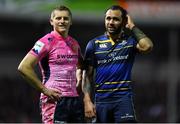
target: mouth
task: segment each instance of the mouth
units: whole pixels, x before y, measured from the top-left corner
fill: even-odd
[[[64,25],[57,25],[60,27],[67,27]]]
[[[107,27],[110,29],[114,29],[114,27]]]
[[[113,27],[108,27],[108,30],[113,31],[116,29]]]
[[[57,26],[61,29],[66,29],[66,26],[64,25],[59,25]]]

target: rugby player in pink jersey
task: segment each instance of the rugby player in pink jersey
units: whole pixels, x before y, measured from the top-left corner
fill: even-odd
[[[34,87],[41,92],[40,100],[42,112],[42,123],[69,123],[71,122],[76,123],[80,123],[84,122],[84,114],[83,105],[77,89],[81,89],[81,78],[82,58],[78,42],[68,35],[69,29],[72,23],[72,16],[71,12],[67,7],[63,6],[59,6],[53,10],[51,14],[50,23],[53,27],[53,31],[41,38],[36,42],[34,46],[27,54],[24,58],[19,65],[18,69],[22,76]],[[35,74],[34,67],[38,62],[42,73],[43,80],[42,81],[38,78],[36,72]]]

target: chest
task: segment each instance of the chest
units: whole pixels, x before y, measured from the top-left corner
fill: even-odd
[[[49,62],[55,64],[67,65],[72,64],[77,64],[78,58],[78,45],[75,43],[68,41],[64,42],[60,41],[56,42],[51,46],[49,53]]]
[[[128,56],[132,54],[133,54],[134,48],[133,43],[131,42],[125,41],[121,41],[123,42],[117,43],[113,45],[110,43],[99,43],[95,44],[95,51],[94,51],[96,59],[99,60],[104,59],[108,59],[119,58],[119,59],[126,58],[126,60]]]

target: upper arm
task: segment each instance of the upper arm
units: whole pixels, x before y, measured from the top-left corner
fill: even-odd
[[[81,52],[79,48],[78,55],[78,60],[77,69],[83,69],[84,65],[83,57]]]
[[[87,77],[90,81],[91,83],[93,79],[94,69],[94,67],[89,65],[86,70],[86,74],[85,72],[86,76],[86,79]]]
[[[85,69],[85,73],[84,74],[86,79],[87,79],[91,82],[93,78],[94,68],[94,63],[95,59],[94,56],[95,58],[94,53],[94,43],[95,42],[92,41],[88,42],[88,43],[86,47],[84,59]]]
[[[90,43],[89,41],[86,47],[84,58],[85,64],[85,66],[89,66],[87,65],[93,66],[95,63],[95,58],[94,51],[95,47],[94,49],[95,46],[94,41],[90,41]]]
[[[29,53],[23,58],[23,59],[20,63],[18,67],[18,70],[22,71],[26,68],[30,68],[28,69],[33,68],[34,68],[34,67],[38,62],[38,58],[35,56]]]
[[[27,69],[32,70],[39,60],[45,56],[48,52],[49,45],[48,44],[46,40],[40,41],[39,39],[34,45],[33,47],[29,52],[23,59],[19,65],[18,69],[20,72],[27,71]]]
[[[91,92],[90,88],[91,90],[91,85],[90,84],[93,80],[93,70],[94,70],[92,66],[88,66],[88,69],[87,67],[84,71],[83,69],[82,77],[83,81],[81,82],[83,82],[83,86],[84,92],[89,92],[87,93]]]

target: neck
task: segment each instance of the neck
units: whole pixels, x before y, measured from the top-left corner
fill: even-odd
[[[59,32],[55,30],[54,31],[56,32],[64,38],[66,38],[68,36],[68,32]]]
[[[115,43],[117,40],[118,39],[121,37],[122,33],[123,32],[121,32],[117,34],[111,34],[107,32],[107,34]]]

